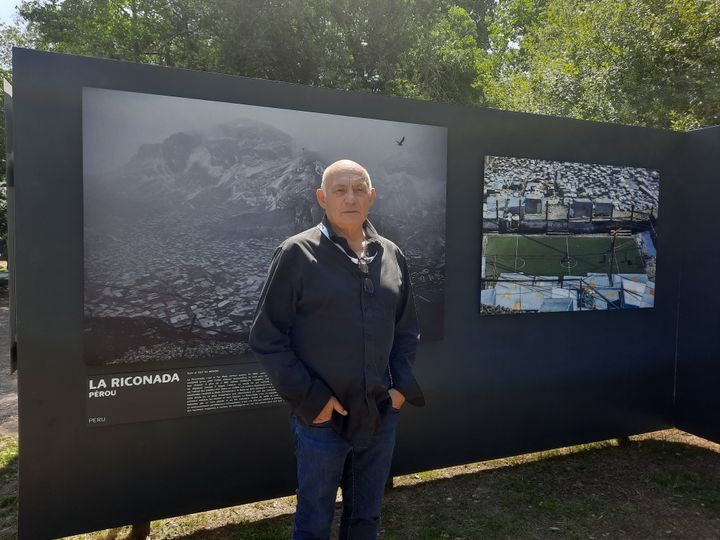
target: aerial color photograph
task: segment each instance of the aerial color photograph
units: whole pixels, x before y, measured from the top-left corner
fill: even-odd
[[[651,308],[655,301],[656,250],[660,175],[658,171],[636,167],[565,162],[509,157],[486,156],[484,173],[483,222],[480,309],[482,315]]]

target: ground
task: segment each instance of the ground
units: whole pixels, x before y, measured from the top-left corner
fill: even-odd
[[[623,539],[644,540],[659,539],[714,540],[720,537],[720,446],[675,429],[633,437],[628,441],[614,440],[397,477],[384,501],[381,539],[386,540],[520,540]],[[290,538],[294,496],[152,522],[150,539],[157,540],[277,540]],[[128,538],[130,527],[68,537],[74,540],[122,540]],[[0,522],[0,538],[13,538],[1,532],[15,532],[6,510],[4,523]]]
[[[521,272],[528,275],[559,276],[571,275],[583,276],[590,272],[606,273],[610,270],[614,273],[644,273],[644,266],[642,256],[635,240],[631,237],[617,237],[613,257],[611,248],[613,239],[609,236],[587,236],[583,235],[569,236],[527,235],[488,235],[484,253],[485,259],[485,279],[495,279],[503,272]]]
[[[9,350],[9,334],[8,321],[9,313],[7,284],[0,282],[0,437],[7,436],[16,436],[18,429],[17,400],[17,375],[10,373]]]

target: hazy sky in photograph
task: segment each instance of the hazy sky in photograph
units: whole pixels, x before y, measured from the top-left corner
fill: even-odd
[[[349,157],[359,162],[385,162],[396,154],[412,155],[414,159],[425,162],[436,174],[441,167],[444,178],[447,128],[442,127],[306,112],[284,109],[101,89],[85,88],[83,95],[84,164],[86,173],[95,174],[111,171],[126,164],[143,144],[161,142],[174,133],[192,130],[202,130],[244,119],[262,122],[279,129],[291,136],[296,146],[315,152],[326,161]],[[442,150],[441,154],[429,152],[433,148]],[[396,143],[405,136],[402,146]]]

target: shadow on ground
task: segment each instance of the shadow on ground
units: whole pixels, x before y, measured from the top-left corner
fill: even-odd
[[[554,455],[555,451],[410,475],[396,479],[397,486],[388,492],[384,506],[381,538],[385,540],[486,539],[557,539],[576,538],[649,539],[664,538],[701,540],[720,539],[720,454],[714,445],[707,447],[665,440],[647,439],[621,446],[611,442],[589,445],[568,455]],[[211,522],[225,524],[178,535],[170,534],[170,522],[176,522],[176,529],[188,530],[188,525],[182,525],[183,518],[153,524],[151,538],[249,540],[274,540],[291,537],[292,517],[286,506],[278,515],[251,520],[251,504],[206,514],[218,514]]]

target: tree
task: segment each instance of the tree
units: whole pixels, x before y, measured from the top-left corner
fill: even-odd
[[[457,99],[468,103],[476,92],[471,85],[480,28],[484,37],[484,19],[494,0],[462,0],[465,10],[449,0],[84,0],[25,0],[19,11],[38,36],[37,47],[42,49],[145,62],[331,87],[444,99]],[[416,76],[424,79],[408,86],[400,83]],[[442,91],[443,83],[454,89]],[[434,63],[441,64],[433,75]]]
[[[215,55],[208,31],[211,24],[213,3],[193,0],[32,0],[23,2],[19,9],[20,14],[37,35],[36,45],[39,49],[190,68],[206,69]]]
[[[472,104],[480,104],[484,102],[483,90],[481,86],[473,84],[476,78],[476,65],[482,52],[477,42],[477,26],[465,9],[453,6],[443,13],[429,29],[403,57],[406,65],[401,78],[395,78],[396,92],[409,97]]]
[[[33,36],[16,24],[10,25],[0,23],[0,79],[12,83],[11,60],[11,51],[14,46],[28,47],[33,45]],[[6,240],[8,231],[7,214],[7,192],[6,173],[7,169],[5,120],[4,115],[4,91],[0,91],[0,239]]]
[[[490,104],[499,108],[629,124],[678,129],[685,129],[720,123],[720,79],[716,76],[720,58],[720,4],[710,0],[542,0],[511,0],[500,3],[490,26],[490,50],[479,63],[477,84],[485,89]]]
[[[684,129],[718,123],[720,44],[720,3],[713,0],[423,0],[25,0],[19,11],[36,37],[37,48],[228,73],[330,87],[359,90],[620,123]]]

